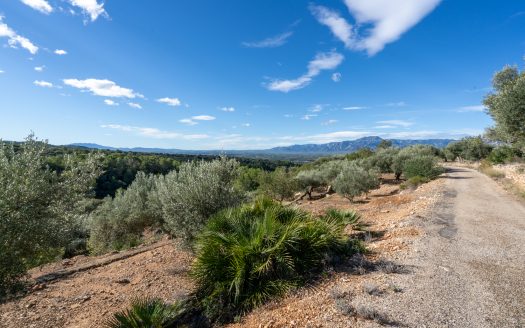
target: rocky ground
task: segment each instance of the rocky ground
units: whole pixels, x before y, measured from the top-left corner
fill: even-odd
[[[514,164],[502,164],[494,165],[494,168],[505,173],[505,178],[510,180],[518,187],[525,192],[525,164],[518,163],[520,164]]]
[[[374,325],[378,322],[388,323],[388,318],[381,318],[382,309],[368,307],[369,302],[380,295],[403,293],[404,286],[395,285],[392,278],[406,273],[408,269],[396,264],[404,258],[416,240],[422,236],[421,222],[440,198],[443,182],[439,179],[413,190],[400,191],[399,186],[390,176],[386,184],[371,194],[368,199],[360,199],[353,203],[337,195],[311,201],[304,200],[294,206],[316,213],[321,213],[329,208],[353,209],[362,214],[366,229],[365,238],[370,254],[365,257],[357,257],[335,269],[328,271],[319,282],[301,289],[294,294],[266,305],[249,314],[231,327],[347,327],[355,324],[364,325]],[[134,296],[156,296],[170,302],[189,294],[193,287],[187,273],[192,260],[191,254],[175,244],[161,241],[158,247],[133,256],[42,284],[38,284],[26,295],[0,306],[0,327],[99,327],[113,312],[125,308]],[[96,258],[82,256],[32,270],[30,274],[33,280],[53,272],[88,265],[94,261],[105,261],[111,254]],[[348,305],[347,298],[352,297],[352,304]],[[360,313],[354,316],[356,308]]]

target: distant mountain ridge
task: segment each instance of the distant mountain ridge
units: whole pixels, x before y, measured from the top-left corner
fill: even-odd
[[[75,143],[66,146],[106,150],[114,150],[138,152],[174,154],[187,154],[210,155],[224,154],[239,155],[262,154],[337,154],[353,152],[363,148],[375,149],[383,140],[388,140],[392,142],[393,146],[401,148],[417,144],[431,145],[440,148],[446,147],[451,142],[456,141],[453,139],[423,139],[419,140],[397,139],[385,139],[375,136],[371,136],[352,140],[319,144],[300,144],[288,146],[257,150],[190,150],[174,149],[152,148],[137,147],[129,148],[123,148],[104,146],[92,143]]]

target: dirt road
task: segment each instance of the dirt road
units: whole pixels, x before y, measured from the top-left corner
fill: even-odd
[[[378,299],[376,305],[401,326],[414,327],[525,327],[525,207],[490,179],[474,170],[462,168],[450,168],[445,177],[446,181],[443,199],[429,218],[422,218],[422,224],[426,234],[415,246],[414,251],[401,261],[405,265],[412,270],[411,274],[397,275],[395,283],[403,288],[404,292]]]

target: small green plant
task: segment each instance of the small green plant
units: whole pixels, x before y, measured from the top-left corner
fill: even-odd
[[[372,189],[378,188],[380,184],[378,176],[380,174],[374,170],[367,170],[359,166],[355,162],[350,162],[344,164],[338,176],[334,179],[333,186],[335,191],[351,201],[353,201],[354,197],[358,196],[364,193],[368,193]]]
[[[502,171],[495,169],[492,165],[489,160],[484,160],[480,163],[479,170],[481,172],[490,177],[496,179],[500,179],[505,178],[505,173]]]
[[[183,302],[179,302],[172,305],[164,303],[161,299],[155,298],[137,298],[137,299],[132,300],[130,309],[115,313],[112,318],[107,321],[105,325],[108,328],[159,328],[178,327],[177,323],[183,316],[188,311]]]
[[[426,177],[416,176],[410,178],[409,179],[401,184],[400,187],[401,190],[404,190],[408,188],[412,188],[414,189],[421,185],[430,181],[430,179]]]
[[[357,212],[353,211],[343,211],[335,209],[328,209],[324,216],[327,219],[334,220],[341,223],[341,224],[348,225],[352,226],[353,229],[358,230],[362,228],[360,223],[361,217]]]
[[[267,172],[262,175],[261,185],[260,188],[263,193],[268,196],[272,198],[282,202],[283,200],[292,198],[295,192],[300,189],[300,188],[294,174],[291,170],[284,167],[278,167],[275,171],[271,172]]]
[[[197,294],[201,301],[204,312],[208,317],[218,322],[231,321],[235,316],[263,303],[275,296],[282,295],[304,282],[313,274],[320,272],[328,256],[333,253],[348,254],[355,252],[352,242],[344,233],[345,223],[342,219],[331,216],[316,218],[296,209],[284,207],[266,199],[259,199],[253,204],[223,211],[210,220],[196,243],[196,259],[191,273],[196,280],[198,289]]]
[[[408,159],[404,162],[403,167],[403,172],[404,176],[408,179],[415,177],[427,178],[428,179],[433,179],[439,176],[444,170],[436,164],[435,157],[426,155],[424,156],[416,156]]]

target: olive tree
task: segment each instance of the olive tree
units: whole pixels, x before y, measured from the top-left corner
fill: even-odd
[[[84,215],[82,203],[86,198],[93,195],[92,190],[96,179],[101,173],[97,155],[90,155],[84,161],[69,155],[64,159],[65,168],[60,174],[50,169],[46,164],[47,142],[38,141],[31,133],[15,152],[15,145],[0,142],[0,296],[6,293],[25,273],[29,267],[39,264],[51,251],[65,247],[70,240],[79,218]]]
[[[340,172],[333,182],[333,186],[336,192],[353,202],[354,197],[358,196],[364,193],[368,193],[370,190],[378,188],[380,184],[379,176],[379,172],[375,169],[366,170],[365,168],[359,166],[353,162],[347,162],[342,167]]]

